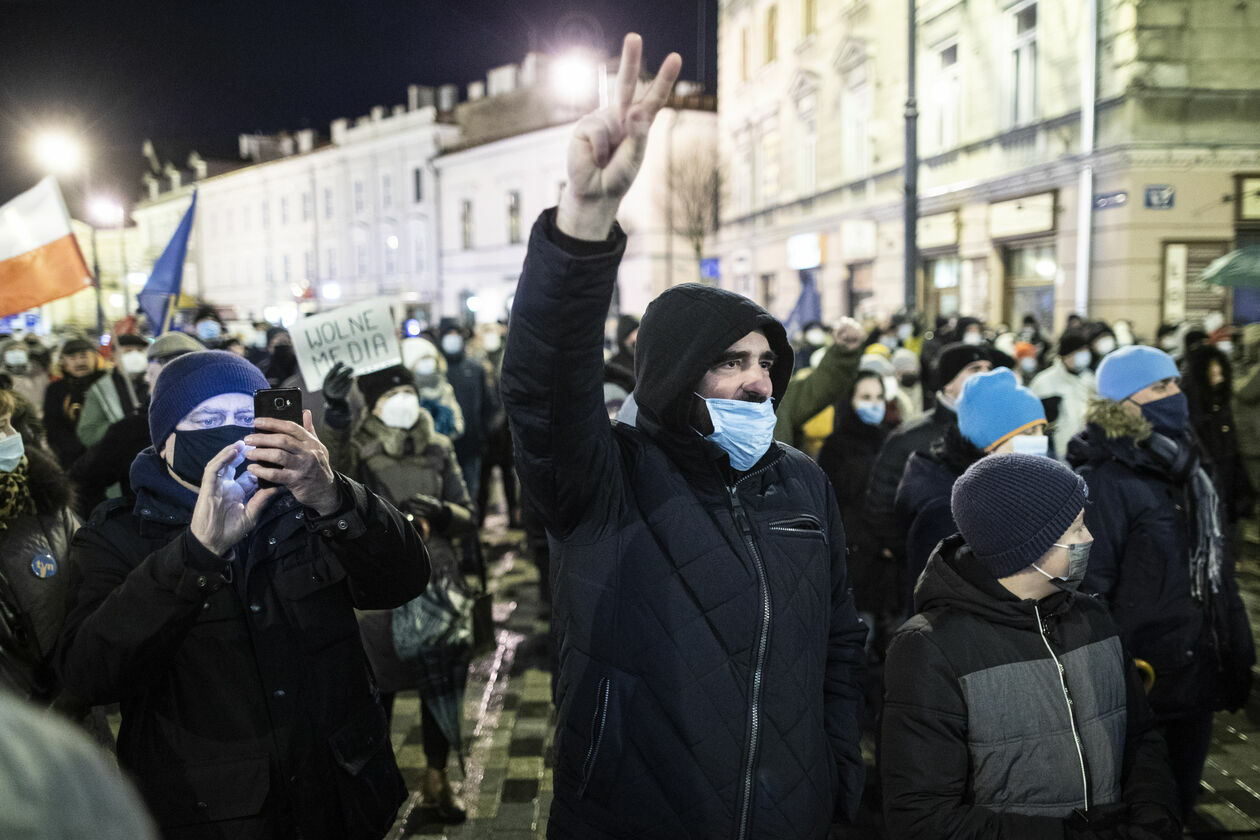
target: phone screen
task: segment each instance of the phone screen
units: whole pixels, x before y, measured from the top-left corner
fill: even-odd
[[[302,394],[298,388],[281,388],[279,389],[261,389],[254,392],[255,417],[267,417],[290,421],[302,426]],[[259,479],[259,488],[275,486],[275,482]],[[259,460],[258,465],[277,469],[279,465]]]

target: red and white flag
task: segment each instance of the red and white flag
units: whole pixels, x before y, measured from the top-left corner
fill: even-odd
[[[0,316],[12,315],[92,286],[91,274],[71,228],[69,213],[55,179],[50,176],[43,179],[34,187],[0,206]]]

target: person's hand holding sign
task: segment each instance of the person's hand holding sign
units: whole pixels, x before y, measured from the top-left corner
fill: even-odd
[[[671,52],[664,60],[656,77],[636,101],[642,57],[642,40],[638,34],[629,33],[624,40],[614,99],[610,106],[587,115],[576,126],[568,151],[568,182],[559,204],[556,223],[560,231],[574,238],[597,241],[607,238],[614,222],[619,205],[637,175],[643,160],[649,130],[658,112],[665,104],[681,68],[681,57]]]

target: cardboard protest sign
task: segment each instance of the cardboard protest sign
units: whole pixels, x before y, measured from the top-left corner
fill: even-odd
[[[308,391],[321,390],[324,376],[339,361],[353,368],[355,376],[373,372],[402,362],[394,318],[387,300],[373,299],[298,320],[289,329],[298,362]]]

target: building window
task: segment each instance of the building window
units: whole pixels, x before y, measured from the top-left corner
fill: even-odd
[[[384,251],[384,274],[391,275],[395,274],[396,264],[395,256],[398,245],[398,240],[396,235],[391,234],[386,237]]]
[[[763,307],[768,310],[772,309],[774,304],[776,275],[772,273],[760,275],[760,283],[761,303]]]
[[[309,250],[304,252],[304,279],[308,282],[315,276],[314,266],[314,252]]]
[[[842,140],[842,164],[845,177],[852,179],[862,178],[869,174],[869,125],[871,106],[870,85],[863,81],[847,89],[844,98]]]
[[[1059,270],[1056,245],[1052,242],[1007,247],[1003,249],[1003,262],[1006,295],[1004,314],[1010,323],[1028,313],[1033,314],[1041,324],[1053,323],[1055,292]]]
[[[326,251],[326,277],[331,280],[336,278],[336,269],[335,250],[331,248]]]
[[[933,62],[933,80],[931,84],[932,94],[928,102],[928,145],[932,151],[945,151],[957,146],[960,110],[961,80],[957,42],[937,49]]]
[[[1011,10],[1015,32],[1012,50],[1010,115],[1014,125],[1021,125],[1035,120],[1037,111],[1037,44],[1036,40],[1037,6],[1035,1]]]
[[[464,250],[470,250],[473,246],[473,206],[471,200],[466,199],[461,202],[461,245]]]
[[[818,30],[818,22],[817,18],[818,8],[818,4],[817,0],[803,0],[803,34],[807,37],[816,34]]]
[[[330,186],[324,189],[324,199],[325,203],[324,216],[327,220],[333,218],[334,209],[333,194],[333,190]]]
[[[366,242],[358,242],[356,245],[356,264],[358,276],[362,277],[367,275],[368,271],[368,254]]]
[[[287,196],[280,199],[280,222],[282,226],[287,225],[289,220],[288,205],[288,199]]]
[[[312,213],[313,196],[308,192],[304,192],[302,195],[302,221],[305,222],[310,220]]]
[[[291,264],[291,259],[290,255],[286,254],[283,257],[283,281],[287,284],[291,283],[292,279]]]
[[[742,81],[747,81],[750,73],[750,50],[749,33],[747,28],[743,28],[740,33],[740,77]]]
[[[392,204],[392,185],[390,175],[384,174],[381,180],[381,194],[383,207],[390,207]]]
[[[507,231],[509,244],[517,244],[521,242],[521,194],[519,190],[512,190],[507,193]]]
[[[423,169],[416,166],[413,170],[413,203],[420,203],[423,198]]]
[[[815,121],[812,119],[802,122],[801,131],[798,138],[797,183],[799,195],[803,197],[813,195],[816,191],[817,132]]]
[[[423,228],[419,225],[413,225],[412,231],[413,257],[414,270],[416,274],[423,274],[426,267],[426,242]]]
[[[766,12],[765,25],[764,64],[769,64],[777,60],[777,39],[778,17],[777,5],[771,5]]]
[[[364,184],[360,181],[354,182],[354,209],[356,213],[362,213],[364,209]]]

